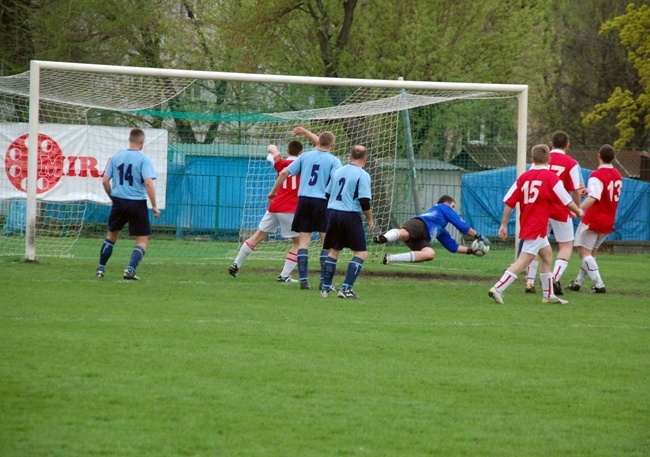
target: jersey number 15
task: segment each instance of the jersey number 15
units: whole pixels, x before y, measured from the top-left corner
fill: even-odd
[[[527,204],[535,202],[539,195],[539,188],[542,184],[542,181],[538,180],[533,180],[531,181],[525,181],[522,187],[522,191],[524,198],[524,204]]]

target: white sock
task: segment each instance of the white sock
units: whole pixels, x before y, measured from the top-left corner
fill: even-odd
[[[569,261],[562,259],[557,258],[555,262],[553,272],[553,279],[557,282],[559,282],[563,274],[566,270],[568,266],[568,262]]]
[[[589,255],[584,257],[583,262],[583,267],[587,272],[588,275],[593,282],[594,286],[600,288],[605,286],[602,280],[600,275],[598,266],[594,257]]]
[[[393,242],[398,240],[399,236],[399,230],[397,229],[392,229],[387,232],[384,235],[388,242]]]
[[[539,261],[537,260],[533,260],[527,268],[526,279],[526,284],[534,285],[535,283],[535,278],[537,274],[538,264],[539,266]]]
[[[553,273],[540,273],[540,281],[542,288],[543,294],[543,298],[550,298],[553,294],[552,282],[553,280]]]
[[[517,279],[517,275],[516,275],[508,270],[506,270],[499,281],[492,286],[502,295],[506,289]]]
[[[297,265],[297,254],[293,252],[289,251],[285,260],[284,268],[283,269],[280,275],[280,276],[284,277],[288,277]]]
[[[577,276],[575,280],[574,279],[574,283],[578,285],[582,285],[583,282],[587,275],[587,272],[584,265],[584,260],[581,264],[581,267]]]
[[[240,249],[238,254],[234,262],[238,267],[242,267],[241,266],[244,261],[250,254],[255,249],[253,246],[249,245],[247,241],[246,240]]]
[[[413,263],[415,259],[414,258],[414,254],[411,250],[409,252],[397,254],[391,254],[390,257],[391,262],[406,262]]]

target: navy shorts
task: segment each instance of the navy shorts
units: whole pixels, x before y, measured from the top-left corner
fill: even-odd
[[[323,249],[328,249],[332,248],[339,251],[345,248],[349,248],[354,251],[358,251],[362,252],[367,250],[365,232],[361,216],[359,213],[334,210],[330,209],[328,212],[328,224]]]
[[[291,230],[295,232],[302,232],[306,233],[317,232],[325,232],[327,229],[327,200],[308,197],[299,197],[298,204],[294,216]]]
[[[151,229],[146,200],[130,200],[112,197],[113,203],[110,213],[108,223],[108,231],[113,232],[121,230],[128,221],[129,227],[129,234],[132,236],[147,236],[151,234]]]
[[[409,240],[405,241],[405,243],[411,251],[420,251],[425,248],[430,246],[430,244],[427,240],[428,234],[428,230],[425,222],[417,218],[412,218],[405,222],[402,227],[404,229],[409,233]]]

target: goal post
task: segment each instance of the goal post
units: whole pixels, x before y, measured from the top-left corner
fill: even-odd
[[[420,123],[432,121],[427,117],[440,116],[442,133],[436,134],[439,141],[445,141],[453,150],[443,161],[458,153],[462,139],[468,140],[471,135],[461,130],[470,128],[459,121],[454,127],[444,127],[442,117],[450,114],[461,118],[469,112],[462,109],[431,109],[441,103],[498,103],[502,99],[516,100],[513,110],[496,115],[511,125],[515,139],[517,175],[526,168],[527,102],[528,85],[333,78],[198,71],[36,61],[31,61],[28,87],[5,85],[0,77],[0,109],[2,105],[1,96],[29,98],[26,172],[24,254],[26,261],[35,260],[39,252],[40,201],[44,201],[39,182],[39,137],[46,123],[80,123],[129,127],[148,127],[170,131],[169,152],[159,165],[166,168],[174,161],[171,143],[192,143],[190,137],[199,135],[204,141],[200,146],[217,145],[236,134],[247,141],[248,165],[242,214],[250,214],[251,225],[266,205],[264,187],[273,177],[273,172],[259,169],[265,143],[275,142],[281,150],[290,138],[291,126],[302,124],[314,130],[331,129],[337,133],[337,155],[345,160],[354,141],[366,141],[372,145],[370,152],[382,150],[373,158],[375,168],[371,173],[378,185],[372,190],[385,193],[377,203],[386,205],[379,231],[387,228],[396,221],[394,203],[404,206],[403,212],[412,213],[412,204],[408,209],[401,197],[428,185],[423,183],[395,197],[395,173],[401,157],[407,157],[399,137],[411,134],[402,130],[399,118],[411,109]],[[229,180],[217,171],[213,178],[220,203],[224,198],[223,188],[236,192]],[[422,126],[419,146],[430,151],[441,150]],[[495,141],[510,141],[500,130],[484,141],[478,135],[474,143],[499,146]],[[273,96],[290,94],[294,88],[299,88],[291,102],[281,106]],[[486,113],[471,129],[482,130],[491,113]],[[195,209],[183,208],[177,221],[186,220]],[[329,92],[331,101],[322,104],[315,93]],[[182,128],[203,123],[197,132],[184,132]],[[237,85],[238,91],[224,96],[226,85]],[[242,218],[240,237],[250,231]],[[224,220],[224,204],[213,218]],[[170,229],[175,233],[183,233],[187,227],[177,226]],[[17,122],[11,117],[3,118],[0,110],[0,122]],[[420,198],[422,207],[429,207],[430,199]],[[52,105],[57,107],[57,115],[46,112]],[[212,134],[216,140],[207,143]],[[219,111],[226,106],[228,113]],[[84,78],[92,82],[82,84]]]

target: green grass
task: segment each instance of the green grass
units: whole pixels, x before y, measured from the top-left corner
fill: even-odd
[[[647,280],[650,256],[601,255],[598,259],[608,294],[568,293],[569,306],[541,305],[541,296],[524,295],[522,277],[505,294],[506,305],[495,305],[486,292],[507,264],[487,268],[487,278],[462,279],[434,262],[420,266],[387,267],[369,261],[355,288],[362,300],[321,299],[317,291],[305,291],[274,281],[282,262],[250,260],[235,280],[226,273],[229,260],[158,259],[152,249],[139,268],[140,282],[121,281],[127,250],[111,259],[106,279],[93,278],[97,258],[47,259],[32,265],[16,259],[0,258],[0,450],[1,456],[364,456],[646,456],[650,447],[650,312]],[[575,274],[579,264],[575,256],[565,277],[566,284]],[[387,271],[403,275],[397,279],[383,274]]]

